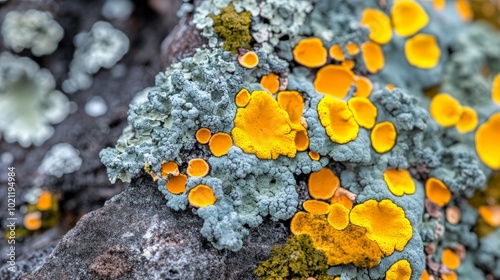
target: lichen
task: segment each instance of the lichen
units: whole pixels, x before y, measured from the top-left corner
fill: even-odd
[[[239,13],[236,12],[233,4],[231,4],[221,9],[219,14],[208,15],[213,21],[214,30],[218,36],[222,38],[224,42],[223,48],[234,54],[238,51],[238,48],[251,49],[250,43],[252,39],[250,33],[251,13],[247,11]]]

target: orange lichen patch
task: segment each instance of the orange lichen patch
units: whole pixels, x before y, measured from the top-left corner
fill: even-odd
[[[341,187],[338,187],[330,201],[331,204],[341,204],[348,209],[352,209],[353,203],[356,199],[357,195]]]
[[[188,196],[188,200],[190,204],[194,207],[199,207],[197,208],[205,207],[211,205],[212,205],[216,202],[216,198],[214,194],[212,189],[209,186],[200,184],[191,190],[190,191]]]
[[[31,212],[33,213],[28,213],[24,216],[23,221],[24,227],[29,230],[36,230],[40,229],[42,225],[42,221],[41,219],[42,217],[41,212]]]
[[[235,102],[238,107],[245,107],[248,103],[249,102],[251,97],[249,92],[247,89],[243,88],[236,94],[235,98]]]
[[[195,136],[198,142],[202,144],[207,144],[211,136],[211,131],[207,128],[201,128],[196,132]]]
[[[188,179],[186,175],[182,174],[180,174],[176,176],[172,176],[166,184],[167,189],[170,193],[175,194],[180,194],[185,192],[186,190],[186,184]]]
[[[345,60],[343,61],[342,61],[341,65],[345,68],[349,70],[353,69],[355,65],[355,62],[352,60]]]
[[[434,8],[437,11],[442,11],[444,8],[446,4],[446,0],[432,0]]]
[[[270,73],[270,74],[263,76],[260,81],[261,86],[269,91],[270,93],[275,94],[279,89],[279,76],[273,73]]]
[[[348,42],[346,45],[346,49],[348,54],[352,56],[358,54],[360,50],[358,45],[357,44],[352,42]]]
[[[455,7],[457,11],[458,14],[463,21],[471,21],[473,18],[473,13],[469,0],[457,0],[455,3]]]
[[[352,113],[349,109],[346,102],[336,98],[326,96],[318,103],[318,113],[320,121],[330,139],[335,143],[344,144],[355,139],[357,136],[359,131],[359,127],[354,118]]]
[[[500,73],[494,77],[492,85],[492,98],[496,105],[500,106]]]
[[[373,41],[380,44],[386,44],[391,40],[392,36],[392,30],[390,20],[386,14],[380,10],[371,8],[367,8],[363,11],[362,18],[360,24],[368,27],[370,31],[369,38]]]
[[[248,51],[248,52],[238,56],[238,61],[241,66],[245,68],[251,69],[256,67],[257,66],[259,62],[259,58],[257,54],[256,53],[252,51]]]
[[[433,97],[430,103],[430,109],[429,109],[431,117],[440,125],[444,127],[449,127],[457,124],[459,121],[463,111],[463,107],[460,105],[459,101],[454,98],[448,94],[444,93],[439,93]]]
[[[45,211],[50,209],[52,208],[53,196],[49,191],[42,191],[42,193],[40,195],[36,204],[36,208],[41,211]]]
[[[432,177],[426,181],[426,183],[425,188],[428,199],[439,206],[442,207],[447,204],[450,200],[452,195],[450,191],[446,185],[440,180],[436,178]]]
[[[177,163],[170,161],[172,162],[166,162],[161,165],[161,175],[163,178],[167,178],[168,174],[172,174],[176,177],[179,173],[179,171]]]
[[[423,69],[430,69],[436,66],[439,62],[440,57],[441,53],[438,43],[435,36],[426,34],[418,34],[413,37],[407,40],[405,44],[405,55],[409,64],[415,67]]]
[[[362,76],[357,76],[356,75],[355,80],[356,91],[354,92],[354,96],[364,97],[368,98],[370,95],[373,89],[373,85],[371,81],[367,78]]]
[[[410,264],[407,260],[403,259],[397,261],[393,264],[391,266],[386,272],[386,280],[409,280],[411,277],[412,273],[412,269]]]
[[[309,139],[306,130],[301,130],[296,133],[295,142],[296,147],[297,151],[306,151],[309,145]]]
[[[457,280],[457,277],[456,272],[453,271],[449,273],[442,273],[441,276],[442,280]]]
[[[342,48],[340,45],[336,44],[337,45],[332,45],[329,49],[329,53],[330,57],[338,61],[343,61],[345,58]]]
[[[391,91],[395,89],[395,85],[391,84],[387,84],[386,87]]]
[[[466,133],[470,132],[474,130],[478,123],[478,117],[476,111],[472,108],[466,106],[462,106],[463,110],[459,120],[456,126],[457,131],[461,133]]]
[[[192,177],[202,177],[208,174],[209,170],[209,166],[207,162],[204,160],[200,158],[194,158],[196,159],[191,159],[188,164],[187,170],[187,174]]]
[[[328,199],[332,197],[335,191],[339,186],[340,181],[336,175],[327,167],[323,167],[320,171],[311,173],[308,180],[308,185],[309,193],[313,198],[318,199]]]
[[[384,67],[385,61],[383,52],[381,46],[376,43],[368,41],[368,42],[363,43],[361,47],[362,49],[363,54],[362,54],[367,70],[371,73],[375,73],[382,69]]]
[[[302,125],[293,124],[289,116],[289,112],[281,108],[276,100],[265,91],[254,91],[248,104],[245,108],[239,108],[236,113],[232,134],[235,145],[241,148],[244,152],[254,154],[261,159],[275,159],[281,155],[285,155],[293,158],[296,154],[295,138],[299,126],[303,129]]]
[[[394,4],[391,10],[391,16],[394,29],[397,35],[404,37],[406,37],[414,34],[428,24],[429,19],[427,14],[417,1],[411,0],[399,0],[394,2]]]
[[[320,159],[320,155],[318,153],[311,151],[310,150],[308,154],[311,159],[316,161]]]
[[[295,124],[300,124],[304,105],[304,102],[302,97],[298,91],[281,91],[278,95],[278,103],[280,107],[286,111],[288,115],[291,122]]]
[[[334,229],[339,230],[343,230],[348,226],[349,222],[349,213],[350,209],[347,208],[343,205],[339,203],[335,203],[330,206],[330,211],[327,218],[328,222]]]
[[[366,234],[369,239],[375,241],[379,246],[385,256],[392,254],[395,250],[402,251],[412,236],[412,227],[409,220],[405,217],[405,213],[403,209],[389,200],[385,199],[379,202],[372,199],[364,202],[353,207],[350,213],[350,220],[352,224],[366,228]]]
[[[217,157],[219,157],[227,154],[230,148],[232,147],[233,143],[231,136],[228,134],[223,132],[219,132],[219,133],[214,134],[210,140],[209,144],[209,148],[213,155]]]
[[[345,98],[353,82],[355,77],[354,73],[350,70],[342,66],[336,65],[328,65],[321,68],[317,73],[316,77],[314,81],[314,86],[317,92],[339,98]]]
[[[446,219],[448,222],[449,223],[454,225],[459,223],[459,222],[461,218],[461,211],[459,207],[453,206],[449,206],[448,208],[447,206],[445,213]]]
[[[480,206],[478,209],[479,214],[484,221],[489,225],[493,227],[499,227],[500,225],[500,205],[491,205],[487,206]]]
[[[375,267],[379,262],[383,255],[377,243],[367,238],[365,229],[361,227],[350,224],[343,230],[337,230],[330,225],[324,215],[316,215],[304,212],[297,212],[292,219],[290,229],[295,235],[302,234],[306,234],[310,235],[315,247],[325,252],[328,260],[328,265],[333,266],[351,263],[358,267]]]
[[[484,123],[477,129],[475,137],[475,144],[477,153],[479,157],[484,164],[490,168],[495,169],[500,169],[500,150],[498,147],[498,143],[500,139],[500,113],[496,113],[489,118],[487,122]]]
[[[452,250],[448,248],[445,248],[442,253],[442,264],[443,264],[450,269],[453,270],[457,269],[460,266],[461,262],[461,261],[458,255]]]
[[[326,63],[327,59],[327,50],[323,45],[321,39],[317,38],[308,38],[306,39],[302,39],[296,46],[293,50],[294,59],[300,64],[310,68],[314,68],[322,66]]]
[[[330,205],[327,203],[322,201],[314,200],[308,200],[303,203],[303,208],[308,212],[312,214],[320,214],[322,215],[327,214],[330,210]]]
[[[396,196],[401,196],[404,194],[413,194],[416,189],[415,184],[410,174],[407,170],[403,169],[399,170],[393,169],[389,169],[384,172],[384,180],[388,186],[389,190]]]
[[[372,146],[375,151],[379,153],[384,153],[390,151],[396,143],[397,134],[396,130],[394,126],[391,122],[387,121],[386,122],[382,122],[375,125],[371,132],[370,137]]]
[[[368,98],[362,97],[354,97],[348,100],[348,106],[352,113],[354,118],[359,125],[359,126],[363,127],[367,129],[371,129],[375,124],[376,119],[377,115],[377,109],[371,102]]]

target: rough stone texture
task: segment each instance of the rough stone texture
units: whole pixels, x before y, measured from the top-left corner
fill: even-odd
[[[109,278],[114,279],[254,279],[253,271],[256,264],[269,256],[270,248],[273,244],[283,244],[288,236],[288,230],[283,224],[267,221],[257,229],[253,229],[244,241],[246,245],[240,252],[218,251],[206,242],[197,229],[201,227],[202,219],[188,212],[174,212],[168,208],[161,195],[149,178],[142,177],[135,181],[122,193],[115,196],[100,209],[83,216],[74,229],[67,233],[40,269],[25,275],[26,279],[91,279]]]

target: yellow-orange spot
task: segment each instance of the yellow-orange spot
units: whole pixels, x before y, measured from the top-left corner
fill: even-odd
[[[42,191],[42,192],[39,197],[36,206],[36,208],[41,211],[45,211],[50,209],[52,208],[52,204],[53,196],[49,191]]]
[[[410,264],[407,260],[403,259],[396,261],[386,272],[386,280],[409,280],[411,277],[412,273],[412,269]]]
[[[354,92],[354,96],[364,97],[368,98],[370,95],[373,89],[373,85],[371,81],[366,77],[361,76],[357,76],[356,75],[355,80],[356,91]]]
[[[484,221],[489,225],[493,227],[499,227],[500,225],[500,205],[492,205],[488,206],[480,206],[478,209],[479,214]]]
[[[391,10],[391,16],[394,29],[397,35],[404,37],[406,37],[414,34],[428,24],[429,20],[428,15],[418,2],[411,0],[399,0],[394,2],[394,4]]]
[[[424,270],[422,274],[420,279],[423,280],[430,280],[430,278],[429,274],[427,270]]]
[[[341,187],[338,187],[330,201],[331,204],[341,204],[347,208],[348,209],[352,209],[353,203],[356,199],[357,195]]]
[[[320,121],[325,130],[326,133],[334,143],[344,144],[357,138],[359,127],[354,118],[352,113],[349,109],[346,102],[342,100],[328,96],[326,96],[318,103],[318,113]]]
[[[458,14],[463,21],[471,21],[473,18],[473,13],[469,0],[457,0],[455,3],[455,7],[457,11]]]
[[[384,172],[384,180],[388,186],[389,190],[396,196],[401,196],[404,194],[413,194],[416,188],[413,180],[410,174],[407,170],[403,169],[398,170],[396,169],[389,169]]]
[[[186,184],[188,179],[186,175],[182,174],[180,174],[176,176],[172,176],[166,184],[167,189],[170,193],[175,194],[180,194],[185,192],[186,190]]]
[[[211,136],[211,131],[207,128],[201,128],[196,132],[195,136],[198,142],[202,144],[207,144]]]
[[[440,125],[444,127],[449,127],[457,124],[459,121],[463,111],[463,108],[457,100],[448,94],[444,93],[439,93],[433,97],[430,103],[430,114],[433,119]]]
[[[204,160],[200,158],[194,158],[196,159],[191,159],[188,164],[187,170],[187,174],[192,177],[202,177],[208,174],[209,168],[209,167],[208,163]]]
[[[457,269],[460,266],[461,262],[459,256],[452,250],[448,248],[445,248],[442,253],[442,264],[443,264],[450,269],[453,270]]]
[[[273,73],[270,73],[270,74],[263,76],[260,81],[261,86],[266,89],[271,93],[274,94],[278,91],[279,87],[279,76]]]
[[[329,49],[329,51],[330,57],[338,61],[343,61],[345,58],[342,48],[340,45],[336,44],[337,45],[332,45]]]
[[[352,42],[348,42],[346,45],[346,49],[348,54],[352,56],[358,54],[360,50],[358,45],[357,44]]]
[[[456,272],[452,271],[449,273],[442,273],[441,276],[442,280],[457,280],[457,277]]]
[[[407,40],[405,44],[405,55],[407,59],[409,64],[415,67],[423,69],[430,69],[436,66],[439,62],[440,57],[441,53],[438,43],[436,39],[433,35],[423,34],[418,34],[413,37]]]
[[[328,222],[334,229],[339,230],[343,230],[348,226],[349,222],[349,212],[350,210],[343,205],[339,203],[334,204],[330,205],[330,211],[327,218]]]
[[[211,205],[212,205],[216,202],[216,198],[214,194],[212,189],[209,186],[201,184],[190,190],[188,197],[188,200],[190,204],[194,207],[199,207],[197,208],[205,207]]]
[[[500,141],[500,113],[496,113],[490,117],[488,121],[484,123],[477,129],[475,137],[475,144],[477,153],[482,162],[488,167],[496,170],[500,168],[500,149],[498,145]]]
[[[345,60],[343,61],[342,61],[341,65],[345,68],[349,70],[353,69],[355,65],[355,62],[352,60]]]
[[[296,46],[293,51],[294,58],[298,63],[302,65],[310,68],[314,68],[319,67],[325,64],[327,60],[327,50],[323,45],[321,39],[317,38],[309,38],[305,39],[302,39]]]
[[[308,212],[312,214],[316,214],[323,215],[328,213],[330,209],[330,205],[327,203],[322,201],[314,200],[308,200],[303,203],[303,208]]]
[[[367,70],[371,73],[375,73],[379,71],[384,67],[385,61],[383,52],[381,47],[377,43],[371,42],[364,42],[361,47],[363,54],[362,54]]]
[[[231,136],[228,134],[223,132],[219,132],[219,133],[214,134],[210,140],[209,145],[210,150],[214,156],[219,157],[227,154],[230,148],[232,147],[233,143]]]
[[[497,106],[500,106],[500,73],[494,77],[492,85],[492,98],[494,102],[495,102]]]
[[[375,151],[379,153],[384,153],[390,151],[396,143],[397,134],[396,130],[394,126],[391,122],[387,121],[386,122],[382,122],[375,125],[371,132],[370,138],[371,140],[372,146]]]
[[[448,208],[447,206],[445,213],[446,219],[448,222],[449,223],[454,225],[459,223],[459,222],[461,218],[461,211],[459,207],[453,206],[449,206]]]
[[[371,129],[375,124],[376,119],[377,115],[377,109],[371,102],[368,98],[362,97],[352,97],[348,102],[349,108],[353,114],[354,118],[359,125],[359,126],[363,127],[367,129]]]
[[[259,58],[257,54],[256,53],[252,51],[249,51],[241,55],[238,56],[238,61],[241,66],[245,68],[251,69],[256,67],[257,66],[259,62]]]
[[[298,91],[281,91],[278,95],[278,103],[280,107],[286,111],[288,115],[291,122],[295,124],[300,124],[303,109],[304,105],[304,102],[302,97]]]
[[[327,167],[323,167],[320,171],[316,172],[312,172],[309,176],[308,183],[308,187],[310,196],[316,199],[328,199],[332,197],[335,191],[339,186],[339,180],[337,176]]]
[[[168,174],[172,174],[176,177],[179,173],[178,165],[174,162],[165,162],[167,163],[163,163],[161,167],[161,174],[163,178],[167,178]]]
[[[354,73],[350,70],[342,66],[336,65],[328,65],[321,68],[317,73],[316,77],[314,81],[314,86],[317,92],[339,98],[345,98],[353,82],[355,77]]]
[[[395,89],[395,85],[391,84],[387,84],[386,87],[391,91],[393,91]]]
[[[466,133],[470,132],[474,130],[478,123],[478,117],[476,111],[472,108],[465,106],[464,105],[463,110],[463,111],[457,124],[456,123],[456,128],[458,132],[462,133]]]
[[[248,103],[249,102],[251,97],[249,91],[246,89],[242,89],[236,94],[235,101],[236,105],[239,107],[245,107]]]
[[[373,41],[380,44],[386,44],[391,40],[392,36],[392,30],[390,20],[386,14],[380,10],[371,8],[366,8],[363,12],[361,21],[361,25],[366,25],[370,31],[369,38]]]
[[[444,8],[446,4],[446,0],[432,0],[434,8],[437,11],[442,11]]]
[[[310,150],[308,154],[311,159],[316,161],[320,159],[320,155],[318,153],[311,151]]]
[[[37,230],[41,228],[42,224],[42,219],[41,221],[42,216],[40,212],[30,212],[32,213],[28,213],[24,216],[23,221],[24,227],[29,230]]]
[[[298,151],[304,151],[308,148],[309,144],[309,139],[306,130],[301,130],[296,133],[295,142],[295,143],[297,150]]]
[[[450,200],[452,195],[450,191],[446,185],[440,180],[436,178],[432,177],[427,180],[425,187],[426,193],[426,194],[429,200],[434,203],[441,207],[442,207],[447,204]]]

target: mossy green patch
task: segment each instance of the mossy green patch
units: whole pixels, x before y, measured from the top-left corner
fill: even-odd
[[[236,12],[234,7],[232,4],[220,10],[220,15],[210,15],[214,22],[214,30],[220,38],[221,37],[224,41],[224,49],[229,51],[234,54],[240,48],[251,49],[250,43],[252,39],[250,33],[251,13],[247,11],[239,13]]]

